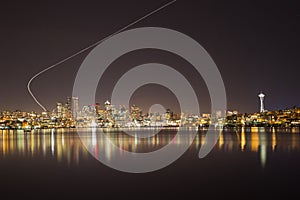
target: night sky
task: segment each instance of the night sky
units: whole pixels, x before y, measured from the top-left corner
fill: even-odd
[[[300,106],[299,78],[300,70],[299,48],[300,42],[300,11],[296,1],[192,1],[178,0],[176,3],[142,21],[130,28],[147,27],[163,27],[179,31],[191,37],[200,43],[211,56],[221,72],[227,92],[228,109],[236,109],[241,112],[255,112],[259,110],[259,100],[257,96],[261,90],[266,94],[265,105],[267,110],[282,109],[294,106]],[[41,70],[107,36],[146,14],[168,2],[164,0],[156,1],[142,0],[113,1],[108,1],[13,1],[1,2],[0,9],[0,54],[1,80],[0,110],[14,110],[18,109],[28,111],[34,110],[39,112],[43,110],[33,100],[27,90],[27,83],[30,78]],[[186,67],[181,72],[188,78],[197,93],[202,112],[208,112],[210,104],[207,89],[202,79],[194,74],[191,66],[184,60],[175,55],[157,50],[140,50],[121,57],[111,65],[103,78],[105,85],[99,84],[96,101],[103,105],[104,101],[109,98],[114,84],[122,74],[136,65],[151,62],[158,62],[170,65],[175,68]],[[32,89],[42,104],[50,110],[54,108],[57,101],[65,101],[66,97],[72,95],[73,82],[78,69],[89,52],[89,50],[55,68],[36,79],[32,84]],[[166,88],[155,85],[149,85],[139,89],[132,97],[132,102],[145,108],[154,103],[166,104],[170,102],[170,108],[176,104],[173,94]],[[156,98],[152,95],[155,90]]]

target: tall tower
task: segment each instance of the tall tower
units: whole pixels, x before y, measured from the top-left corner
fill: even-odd
[[[112,107],[111,103],[107,100],[104,104],[105,112],[104,110],[105,114],[105,118],[109,120],[111,119],[112,115]]]
[[[59,119],[60,118],[62,117],[62,113],[63,109],[62,104],[61,102],[57,102],[56,109],[57,112],[56,115]]]
[[[75,120],[77,120],[79,109],[79,101],[78,97],[72,97],[72,115]]]
[[[71,97],[67,97],[67,100],[65,106],[69,115],[71,112]]]
[[[264,108],[264,104],[263,103],[265,95],[261,92],[260,93],[258,96],[260,100],[260,112],[264,112],[265,111]]]

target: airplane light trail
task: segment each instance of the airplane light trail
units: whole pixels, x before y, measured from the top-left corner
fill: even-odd
[[[150,12],[142,17],[134,21],[115,32],[100,40],[92,44],[85,48],[84,48],[68,57],[65,58],[43,70],[34,75],[28,82],[27,85],[27,89],[30,94],[35,102],[45,111],[47,111],[47,109],[40,103],[31,90],[30,86],[31,86],[32,81],[40,75],[53,68],[60,65],[61,64],[84,52],[91,48],[96,46],[106,40],[123,31],[132,26],[145,19],[163,9],[172,4],[176,2],[178,0],[175,0],[171,1]]]

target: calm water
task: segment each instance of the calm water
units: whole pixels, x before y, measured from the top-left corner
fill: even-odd
[[[172,164],[158,171],[141,174],[132,174],[116,171],[100,163],[86,150],[77,133],[70,129],[47,130],[37,130],[33,132],[25,133],[21,131],[0,130],[0,193],[5,193],[11,198],[20,197],[34,199],[54,198],[59,199],[86,198],[102,199],[107,197],[133,199],[189,198],[194,196],[198,199],[203,198],[220,198],[243,199],[247,198],[276,197],[282,196],[288,198],[299,193],[298,185],[300,184],[300,129],[269,129],[251,128],[253,129],[224,130],[221,134],[218,142],[208,156],[202,159],[197,158],[199,150],[204,141],[206,131],[199,131],[194,140],[188,136],[179,138],[175,143],[179,145],[188,142],[193,142],[184,155]],[[106,133],[114,143],[128,151],[137,152],[149,152],[160,148],[169,143],[176,134],[176,129],[163,131],[151,138],[137,139],[120,132],[110,131]],[[100,135],[89,129],[81,130],[84,136],[82,141],[90,143],[89,150],[95,153],[104,152],[106,159],[111,160],[116,152],[106,148]]]

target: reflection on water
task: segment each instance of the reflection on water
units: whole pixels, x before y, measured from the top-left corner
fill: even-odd
[[[48,157],[55,158],[58,162],[65,161],[69,164],[78,164],[80,157],[88,156],[88,152],[84,148],[81,143],[77,135],[72,133],[68,130],[61,129],[55,130],[42,130],[37,130],[33,132],[25,132],[22,130],[4,130],[0,131],[0,158],[9,158],[15,156],[27,158],[36,157]]]
[[[69,164],[78,164],[81,159],[87,159],[89,155],[85,148],[82,144],[77,133],[71,129],[55,129],[51,130],[38,130],[25,133],[21,130],[4,130],[0,131],[0,159],[4,159],[16,156],[25,158],[36,157],[40,157],[53,158],[59,162],[66,162]],[[224,153],[229,152],[251,152],[257,154],[261,167],[265,167],[268,161],[269,156],[278,152],[296,152],[300,151],[300,133],[299,128],[291,129],[240,128],[240,129],[225,130],[221,132],[219,140],[213,150],[215,152],[220,152]],[[96,155],[100,152],[104,153],[107,160],[110,160],[115,153],[123,155],[124,151],[139,152],[150,152],[161,148],[171,142],[180,147],[180,145],[192,142],[193,139],[190,134],[186,134],[173,140],[178,130],[174,129],[164,130],[150,137],[139,137],[139,131],[134,132],[129,135],[123,132],[112,129],[105,132],[105,136],[97,132],[97,129],[81,129],[81,140],[86,144],[89,151]],[[206,130],[198,132],[190,149],[199,151],[200,147],[204,144],[205,140]],[[119,147],[118,152],[113,152],[109,145],[105,145],[105,137],[111,138],[109,140]]]

